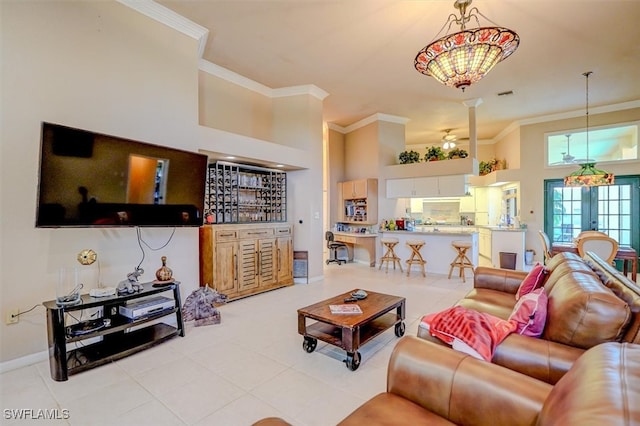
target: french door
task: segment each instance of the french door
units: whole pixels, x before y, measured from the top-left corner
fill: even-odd
[[[549,236],[552,242],[570,242],[583,230],[598,230],[606,233],[619,242],[623,246],[633,246],[638,252],[640,247],[640,175],[615,177],[615,185],[591,187],[564,187],[562,179],[545,180],[545,211],[544,230]]]

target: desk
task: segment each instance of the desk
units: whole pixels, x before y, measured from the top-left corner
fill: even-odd
[[[377,234],[352,233],[342,232],[334,232],[334,241],[345,243],[349,252],[349,260],[353,261],[353,256],[354,246],[357,245],[361,246],[367,250],[369,254],[370,267],[375,267],[376,263],[376,242]]]
[[[638,261],[638,256],[636,251],[633,247],[627,246],[619,246],[615,259],[623,261],[623,272],[626,277],[628,273],[631,272],[631,280],[635,282],[637,277]],[[552,255],[562,252],[569,252],[578,253],[576,243],[563,243],[557,242],[552,244],[552,248],[551,251]],[[630,272],[629,269],[629,261],[631,265]]]

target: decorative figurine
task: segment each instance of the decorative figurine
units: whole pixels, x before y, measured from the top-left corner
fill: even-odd
[[[221,323],[221,314],[214,304],[224,304],[227,300],[227,296],[218,292],[207,285],[200,287],[194,291],[186,298],[182,311],[184,321],[188,321],[195,320],[195,327],[204,325],[217,324]]]
[[[131,294],[143,290],[143,285],[138,282],[138,278],[145,272],[142,268],[137,267],[134,271],[128,274],[127,275],[127,280],[123,280],[118,284],[117,291],[118,295]]]
[[[167,260],[166,256],[162,256],[161,259],[162,263],[162,267],[157,270],[156,272],[156,276],[157,280],[161,282],[165,282],[172,281],[172,270],[168,267],[166,265],[166,260]]]

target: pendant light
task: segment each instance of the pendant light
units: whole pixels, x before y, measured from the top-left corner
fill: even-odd
[[[595,162],[589,161],[589,77],[593,71],[589,71],[582,74],[585,78],[586,82],[586,132],[587,162],[581,165],[580,168],[564,178],[564,186],[573,187],[585,187],[611,185],[614,183],[614,176],[613,174],[597,168]]]
[[[460,17],[450,14],[442,29],[448,24],[447,32],[454,23],[460,26],[461,31],[452,34],[448,34],[432,42],[419,51],[414,61],[414,65],[417,71],[428,76],[431,76],[444,85],[464,90],[472,84],[480,80],[499,62],[507,58],[518,48],[520,40],[518,34],[509,29],[497,26],[487,27],[480,27],[477,14],[488,20],[475,6],[466,12],[473,0],[456,0],[453,5],[460,12]],[[467,29],[466,25],[473,17],[477,23],[477,28]]]

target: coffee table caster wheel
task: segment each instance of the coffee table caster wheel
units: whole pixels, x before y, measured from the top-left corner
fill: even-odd
[[[405,333],[405,327],[406,329],[404,322],[400,322],[395,325],[395,335],[398,337],[402,337]]]
[[[317,345],[317,339],[309,337],[304,337],[303,346],[303,348],[306,352],[311,353],[316,349]]]
[[[360,353],[356,351],[355,353],[351,353],[347,352],[347,357],[345,361],[344,361],[349,369],[353,371],[357,370],[360,364],[361,358],[361,357]]]

